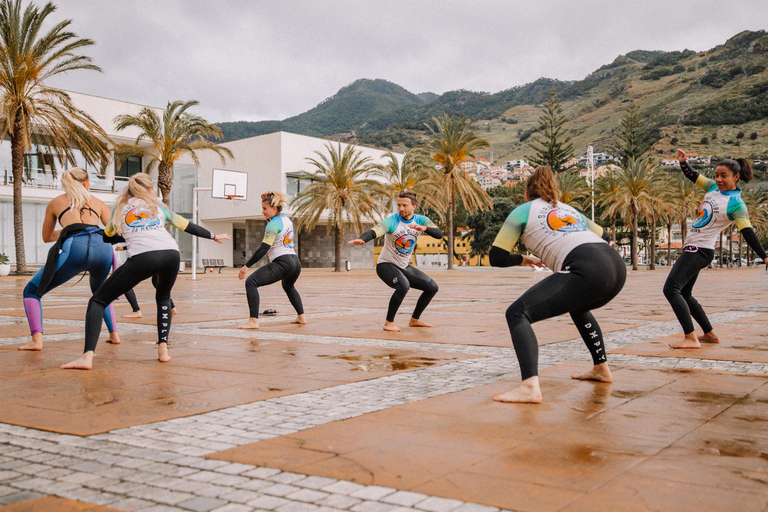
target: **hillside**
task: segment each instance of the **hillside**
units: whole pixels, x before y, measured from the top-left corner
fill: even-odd
[[[539,106],[554,89],[561,99],[578,152],[583,152],[590,143],[597,151],[609,150],[624,107],[631,99],[648,115],[657,140],[654,148],[658,156],[669,157],[676,145],[701,153],[719,155],[740,154],[749,156],[766,154],[768,147],[768,38],[765,31],[753,32],[745,31],[706,52],[683,51],[667,52],[638,50],[621,56],[579,81],[566,82],[542,78],[532,83],[493,94],[460,90],[438,95],[427,93],[417,95],[385,80],[358,80],[310,111],[286,120],[251,123],[220,123],[228,140],[281,130],[318,136],[354,131],[360,143],[382,147],[401,149],[414,145],[425,135],[424,122],[445,111],[468,115],[475,121],[479,133],[491,141],[495,161],[502,161],[528,154],[527,139],[538,126]]]

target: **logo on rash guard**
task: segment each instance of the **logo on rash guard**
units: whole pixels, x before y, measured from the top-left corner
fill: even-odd
[[[132,228],[139,228],[159,225],[159,218],[151,214],[149,210],[136,207],[138,208],[131,208],[125,217],[125,221],[128,226]]]
[[[547,214],[547,224],[551,230],[565,233],[583,231],[587,229],[586,225],[581,218],[577,218],[571,215],[566,211],[554,209]]]
[[[292,231],[288,231],[283,239],[283,245],[289,247],[289,248],[293,248],[293,233]]]
[[[697,228],[702,228],[706,226],[710,223],[713,218],[714,208],[712,203],[708,200],[704,200],[700,205],[697,211],[696,217],[693,223],[692,227]]]
[[[406,233],[395,240],[394,245],[397,252],[403,255],[407,255],[412,252],[417,239],[414,235]]]

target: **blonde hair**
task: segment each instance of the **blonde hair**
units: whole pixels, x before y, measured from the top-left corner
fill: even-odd
[[[284,205],[287,205],[287,199],[284,193],[269,190],[261,195],[262,203],[268,203],[271,207],[276,208],[278,212],[282,212]]]
[[[86,207],[87,203],[90,198],[90,192],[84,187],[84,182],[89,180],[88,172],[81,168],[77,167],[66,170],[62,175],[61,180],[62,187],[70,203],[70,207],[74,210],[81,210]]]
[[[137,173],[131,177],[126,188],[118,196],[115,207],[112,213],[111,222],[119,234],[122,234],[122,223],[119,218],[126,203],[132,198],[138,198],[144,205],[149,208],[153,216],[158,215],[158,209],[160,202],[155,195],[153,181],[147,174],[141,173]]]

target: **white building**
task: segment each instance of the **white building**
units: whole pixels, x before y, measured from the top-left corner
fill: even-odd
[[[243,264],[261,244],[266,222],[261,212],[260,195],[268,190],[274,190],[286,193],[290,200],[308,184],[299,178],[301,171],[313,172],[313,168],[306,159],[317,156],[315,152],[327,153],[327,145],[331,143],[335,147],[340,143],[343,151],[347,144],[301,135],[284,132],[277,132],[221,144],[233,152],[235,158],[229,159],[223,167],[219,157],[211,152],[198,152],[200,164],[197,175],[198,188],[211,188],[213,169],[223,169],[248,173],[247,200],[212,199],[210,192],[199,192],[199,223],[215,233],[229,232],[233,235],[233,244],[199,243],[199,259],[222,259],[227,266],[238,266]],[[297,251],[304,267],[332,267],[334,255],[334,233],[326,234],[326,217],[322,217],[320,224],[310,233],[298,233],[296,239]],[[360,236],[351,227],[346,229],[342,260],[350,260],[355,267],[373,265],[373,254],[372,243],[365,246],[347,246],[346,241]],[[387,163],[384,151],[358,146],[358,150],[366,157],[370,157],[373,163]],[[285,213],[290,217],[292,212],[290,208]],[[400,160],[403,155],[395,154]]]
[[[507,161],[504,167],[509,171],[519,170],[520,169],[529,166],[529,163],[523,159],[517,159],[515,160]]]

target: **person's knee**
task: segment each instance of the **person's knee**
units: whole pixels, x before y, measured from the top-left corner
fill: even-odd
[[[109,302],[104,300],[97,294],[94,294],[90,299],[88,305],[88,309],[89,309],[93,306],[100,307],[98,308],[104,309],[108,306]]]
[[[667,281],[663,288],[663,292],[665,296],[668,300],[676,296],[681,295],[681,291],[679,286],[678,286],[673,282]]]
[[[434,280],[431,280],[427,287],[427,291],[433,295],[435,295],[439,290],[439,288],[437,284]]]
[[[255,273],[250,275],[246,280],[245,284],[246,288],[255,288],[259,287],[258,279],[256,277]]]
[[[409,291],[410,289],[410,285],[407,281],[401,280],[396,284],[395,293],[405,296]]]
[[[37,296],[38,286],[32,282],[30,281],[25,287],[23,293],[23,298],[30,298],[35,297]]]
[[[507,308],[505,315],[509,326],[513,326],[518,324],[523,321],[528,319],[526,311],[522,305],[516,302],[511,305]]]

